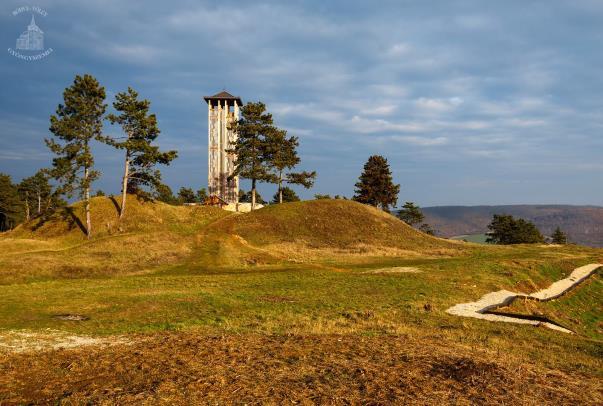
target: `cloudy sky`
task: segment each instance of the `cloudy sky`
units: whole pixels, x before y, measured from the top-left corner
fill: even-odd
[[[49,118],[76,74],[92,73],[106,88],[110,103],[115,94],[131,86],[151,101],[161,127],[160,146],[179,151],[180,158],[162,172],[171,188],[207,186],[207,109],[202,97],[225,89],[247,101],[264,100],[279,126],[300,137],[302,168],[319,171],[315,188],[299,193],[308,198],[317,192],[352,196],[355,182],[369,154],[382,154],[389,160],[396,182],[401,184],[400,201],[413,200],[421,205],[546,203],[603,204],[603,0],[409,1],[206,1],[40,0],[36,2],[4,0],[0,5],[0,36],[5,50],[0,62],[0,170],[19,180],[51,162],[42,138],[48,137]],[[54,51],[42,61],[21,61],[7,52],[31,20],[31,12],[13,13],[19,6],[40,6],[48,15],[35,17],[45,36],[45,44]],[[118,193],[122,155],[105,147],[96,147],[97,165],[104,174],[94,187]],[[273,195],[273,186],[261,188],[264,195]]]

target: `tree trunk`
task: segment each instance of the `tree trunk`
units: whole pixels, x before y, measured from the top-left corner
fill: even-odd
[[[122,183],[122,202],[120,212],[120,220],[123,216],[125,211],[127,192],[127,189],[129,177],[129,173],[130,155],[128,150],[126,153],[124,172]]]
[[[88,239],[90,239],[91,235],[91,228],[90,205],[90,187],[87,181],[88,179],[89,174],[89,170],[86,166],[84,173],[84,180],[86,185],[85,190],[85,201],[86,223],[86,234]]]
[[[279,182],[278,186],[279,194],[279,204],[282,204],[283,202],[282,182],[282,172],[279,172]]]
[[[41,213],[41,193],[38,191],[37,195],[38,199],[38,205],[37,214],[40,215]]]
[[[251,210],[255,210],[256,198],[256,179],[252,179],[252,189]]]
[[[28,191],[26,191],[25,193],[25,197],[26,215],[26,221],[29,221],[30,219],[30,211],[28,197]]]

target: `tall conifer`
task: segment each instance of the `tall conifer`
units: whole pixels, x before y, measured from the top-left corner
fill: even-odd
[[[397,198],[400,188],[399,184],[394,184],[388,162],[384,157],[377,155],[372,155],[368,160],[365,165],[359,180],[355,185],[356,189],[356,193],[353,199],[361,203],[369,204],[381,208],[388,212],[390,206],[395,206],[397,202]]]
[[[554,244],[558,244],[562,245],[567,244],[567,235],[559,228],[561,227],[556,227],[551,237],[552,239],[552,243]]]
[[[19,190],[23,199],[25,204],[26,220],[29,220],[30,215],[35,212],[36,216],[41,214],[52,206],[53,200],[57,197],[52,195],[52,188],[48,180],[48,175],[46,170],[39,170],[33,176],[23,179],[19,185]]]
[[[161,172],[154,167],[158,164],[169,165],[177,156],[177,151],[161,152],[159,147],[151,144],[160,134],[155,114],[149,114],[150,100],[138,100],[138,93],[130,87],[126,91],[117,94],[113,106],[120,114],[109,114],[107,117],[112,124],[118,123],[126,134],[125,138],[119,139],[104,136],[104,142],[117,148],[125,150],[124,171],[121,183],[122,200],[120,212],[120,219],[124,216],[126,205],[126,199],[128,191],[136,191],[142,186],[147,186],[154,190],[161,184]]]
[[[307,188],[312,187],[316,176],[316,172],[285,172],[298,165],[301,161],[297,153],[297,148],[299,144],[298,138],[294,136],[288,137],[286,130],[276,130],[268,141],[269,147],[269,156],[270,164],[275,173],[274,181],[278,184],[278,203],[283,203],[283,183],[295,184],[299,184]]]
[[[255,209],[257,191],[256,187],[257,183],[262,181],[274,183],[276,178],[272,173],[269,159],[270,151],[270,140],[278,131],[274,125],[272,115],[266,111],[266,105],[261,102],[250,102],[241,107],[241,118],[229,127],[237,133],[237,139],[227,151],[236,155],[234,163],[235,168],[230,177],[238,176],[251,180],[251,210]]]
[[[63,92],[64,104],[59,104],[55,114],[50,117],[50,130],[55,137],[45,140],[47,145],[56,156],[53,160],[53,167],[50,173],[60,184],[59,191],[71,198],[75,192],[85,202],[86,232],[87,238],[91,237],[92,230],[90,210],[90,186],[98,177],[100,173],[94,169],[94,158],[91,151],[90,144],[93,139],[100,139],[102,135],[103,119],[106,108],[105,99],[105,90],[93,76],[87,74],[83,76],[77,75],[72,85]]]

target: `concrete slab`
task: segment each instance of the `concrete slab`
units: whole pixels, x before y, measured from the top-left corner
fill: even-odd
[[[603,264],[589,264],[575,269],[568,277],[553,283],[552,285],[547,288],[528,295],[516,293],[504,290],[489,293],[481,297],[478,301],[467,303],[458,304],[446,310],[447,313],[464,317],[470,317],[484,320],[541,326],[571,334],[572,331],[551,323],[535,320],[523,319],[510,316],[497,315],[485,313],[496,308],[505,306],[509,304],[514,300],[518,298],[528,298],[540,301],[545,301],[554,299],[562,295],[592,275],[595,271],[603,266]]]

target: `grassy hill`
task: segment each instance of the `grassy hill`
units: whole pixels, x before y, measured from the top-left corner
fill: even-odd
[[[272,206],[244,215],[206,206],[174,206],[158,202],[140,200],[130,196],[126,216],[120,222],[118,204],[112,197],[96,197],[91,200],[93,238],[88,242],[84,237],[84,206],[78,203],[63,209],[46,219],[35,219],[0,237],[0,246],[6,255],[0,255],[0,267],[11,271],[0,272],[0,283],[54,276],[76,277],[125,274],[144,271],[153,267],[181,262],[208,267],[239,267],[277,264],[283,262],[325,261],[329,258],[384,256],[438,256],[455,255],[466,248],[461,244],[432,237],[414,230],[393,216],[371,207],[350,201],[326,200],[290,203]]]
[[[87,242],[83,229],[84,209],[80,202],[61,210],[46,219],[35,219],[19,226],[14,230],[0,235],[0,283],[10,283],[56,277],[75,278],[140,273],[161,265],[177,263],[189,257],[194,249],[194,234],[210,223],[230,214],[214,207],[189,207],[173,206],[158,202],[141,201],[130,196],[127,216],[120,222],[118,204],[111,197],[96,197],[91,200],[93,238]]]
[[[395,217],[376,208],[352,201],[323,199],[319,200],[273,205],[245,216],[232,217],[213,225],[237,234],[249,241],[260,246],[282,243],[302,243],[315,248],[326,248],[347,249],[359,246],[368,246],[388,248],[397,248],[409,250],[422,249],[456,248],[459,244],[452,244],[417,231]]]
[[[219,218],[227,216],[229,213],[215,207],[175,206],[156,201],[147,201],[138,199],[133,196],[128,196],[127,214],[120,222],[119,217],[119,205],[113,197],[95,197],[91,199],[91,209],[93,233],[95,239],[125,233],[150,233],[159,231],[185,233],[193,232],[206,224]],[[48,218],[37,218],[19,226],[15,230],[5,234],[6,237],[17,238],[49,239],[56,238],[66,241],[82,241],[84,234],[84,204],[78,202],[55,213]]]
[[[117,206],[108,196],[92,200],[94,237],[88,242],[77,223],[82,217],[82,205],[75,205],[45,221],[35,220],[0,236],[0,403],[159,403],[189,403],[193,399],[211,399],[219,403],[270,401],[265,394],[270,392],[274,399],[324,403],[445,403],[529,403],[537,399],[562,404],[600,403],[601,352],[600,311],[596,306],[587,318],[577,318],[576,335],[568,336],[545,329],[456,317],[444,312],[449,306],[474,300],[497,289],[529,292],[545,287],[586,263],[603,262],[603,250],[578,246],[483,246],[434,238],[412,229],[391,215],[354,202],[338,200],[309,201],[270,206],[248,214],[231,213],[210,207],[179,207],[130,199],[125,219],[119,223]],[[588,291],[555,308],[555,318],[572,319],[591,302],[601,302],[601,283],[587,284]],[[96,337],[114,345],[46,351],[37,351],[34,345],[66,335],[76,342]],[[22,353],[6,351],[16,346]]]
[[[376,256],[403,256],[407,257],[456,255],[466,248],[461,244],[433,237],[417,231],[393,216],[375,208],[352,201],[324,199],[320,200],[289,203],[269,206],[246,215],[235,215],[224,218],[211,224],[204,233],[201,245],[209,245],[220,241],[220,248],[207,253],[213,258],[222,257],[233,257],[242,252],[248,252],[254,248],[256,254],[268,253],[272,258],[285,259],[296,261],[320,261],[329,258],[352,258]],[[246,258],[244,262],[259,262],[266,261],[266,255],[258,255],[254,258]]]
[[[588,246],[603,247],[603,207],[589,206],[549,205],[504,205],[502,206],[449,206],[427,207],[423,208],[427,223],[433,226],[438,235],[447,237],[485,233],[490,222],[493,214],[508,214],[532,221],[544,235],[550,235],[558,225],[567,234],[572,242]]]

